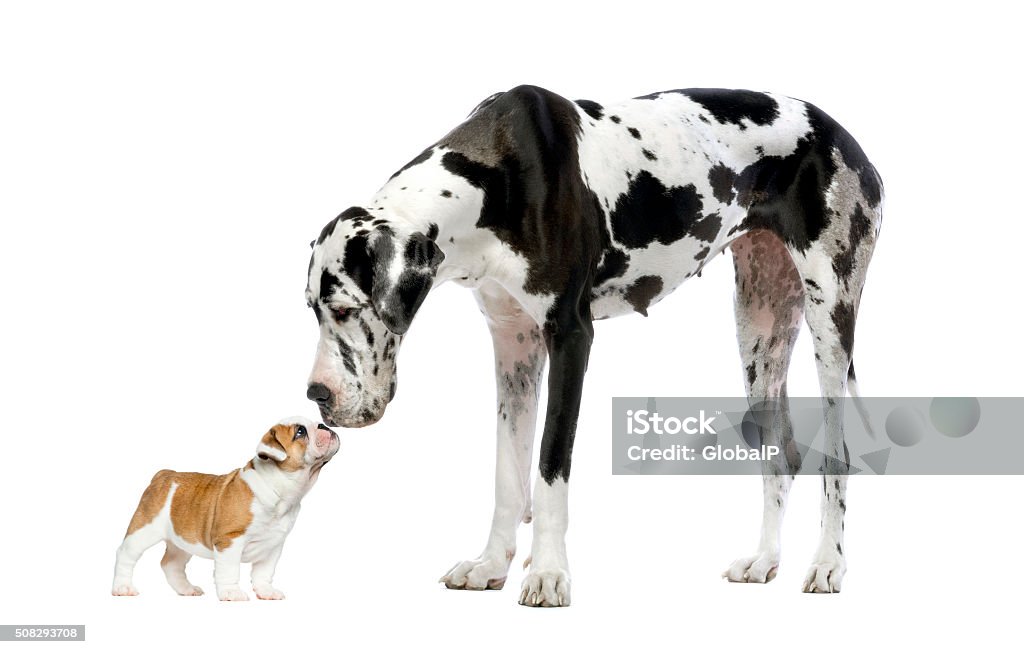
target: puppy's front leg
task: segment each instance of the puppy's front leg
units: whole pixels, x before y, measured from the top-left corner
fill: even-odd
[[[239,581],[241,558],[245,540],[239,536],[229,541],[231,545],[222,547],[218,544],[214,549],[214,575],[218,598],[223,601],[247,601],[250,597],[239,587]]]
[[[259,599],[264,600],[284,600],[285,594],[272,586],[273,578],[283,547],[283,542],[261,559],[252,564],[251,578],[253,589]]]

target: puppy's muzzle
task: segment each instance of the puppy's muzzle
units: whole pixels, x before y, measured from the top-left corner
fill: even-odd
[[[317,443],[319,447],[327,447],[329,443],[339,440],[338,434],[321,422],[317,428]]]
[[[323,430],[329,433],[332,438],[337,438],[337,434],[331,429],[323,423],[318,424],[318,429]]]

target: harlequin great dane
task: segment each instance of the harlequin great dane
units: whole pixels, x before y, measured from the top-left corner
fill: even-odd
[[[466,120],[395,173],[367,205],[349,208],[325,226],[313,245],[306,295],[320,325],[320,340],[307,391],[328,424],[358,428],[378,421],[395,392],[396,356],[402,338],[431,287],[450,280],[472,288],[493,338],[497,384],[496,502],[489,538],[481,556],[455,564],[440,580],[452,589],[501,589],[515,553],[517,524],[534,520],[534,541],[519,602],[531,606],[566,606],[571,600],[566,544],[568,479],[582,388],[596,320],[636,312],[643,314],[728,247],[732,250],[736,279],[735,310],[745,385],[750,402],[773,400],[786,407],[786,374],[801,322],[805,318],[812,333],[825,415],[826,442],[820,543],[802,588],[808,592],[838,592],[846,568],[842,546],[847,462],[842,431],[842,399],[854,377],[851,357],[858,303],[881,221],[882,180],[851,135],[817,107],[792,98],[743,90],[687,89],[656,93],[606,106],[587,100],[570,101],[539,87],[520,86],[485,99]],[[784,462],[764,464],[764,515],[757,553],[735,561],[723,575],[735,582],[769,582],[780,560],[779,531],[789,488],[800,462],[792,443],[792,426],[784,409],[782,418],[763,430],[762,439],[791,453]],[[531,509],[530,470],[541,378],[549,360],[548,398]]]

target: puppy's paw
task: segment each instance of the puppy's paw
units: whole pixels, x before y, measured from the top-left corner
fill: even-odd
[[[519,604],[534,607],[565,607],[570,605],[570,580],[568,572],[564,569],[558,568],[551,569],[536,569],[531,571],[523,581]]]
[[[285,594],[281,591],[268,584],[261,585],[255,585],[253,589],[258,599],[263,600],[281,600],[285,599]]]
[[[723,572],[722,576],[731,582],[742,583],[766,583],[775,578],[780,561],[779,552],[760,552],[755,555],[738,559],[733,562],[727,570]]]
[[[249,599],[248,595],[243,591],[238,586],[218,589],[218,599],[222,601],[248,601]]]
[[[467,590],[500,590],[504,585],[513,553],[508,551],[504,556],[497,557],[484,555],[479,558],[458,563],[439,579],[448,589]]]
[[[202,588],[197,586],[192,585],[190,588],[184,590],[184,592],[180,591],[177,593],[181,596],[201,596],[205,594]]]
[[[845,557],[838,553],[838,547],[832,554],[816,556],[805,578],[802,590],[807,593],[840,593],[842,581],[846,571]]]
[[[112,596],[135,596],[139,595],[139,591],[131,584],[121,584],[119,585],[115,585],[112,589]]]

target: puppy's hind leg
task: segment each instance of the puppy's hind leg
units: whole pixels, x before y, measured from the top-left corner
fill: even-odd
[[[186,575],[186,566],[191,558],[190,554],[168,541],[166,545],[166,550],[161,562],[162,569],[169,584],[176,593],[183,596],[196,596],[203,595],[203,590],[189,581]]]
[[[800,456],[794,445],[786,385],[788,368],[804,314],[804,290],[793,261],[780,239],[768,231],[756,230],[739,238],[731,244],[736,274],[735,310],[739,343],[747,395],[763,445],[779,447],[784,456],[762,462],[763,488],[763,514],[759,547],[755,554],[736,559],[722,576],[733,582],[766,583],[774,578],[780,562],[782,521],[793,476],[800,468]]]
[[[166,538],[170,517],[170,503],[176,488],[173,478],[174,472],[169,470],[160,470],[152,479],[142,496],[126,532],[125,537],[117,552],[112,592],[114,596],[133,596],[139,594],[132,583],[134,568],[140,556],[148,549]]]
[[[128,534],[117,551],[114,577],[112,587],[112,596],[134,596],[140,594],[133,584],[133,576],[134,568],[138,560],[144,552],[164,539],[163,531],[158,524],[152,523]]]

